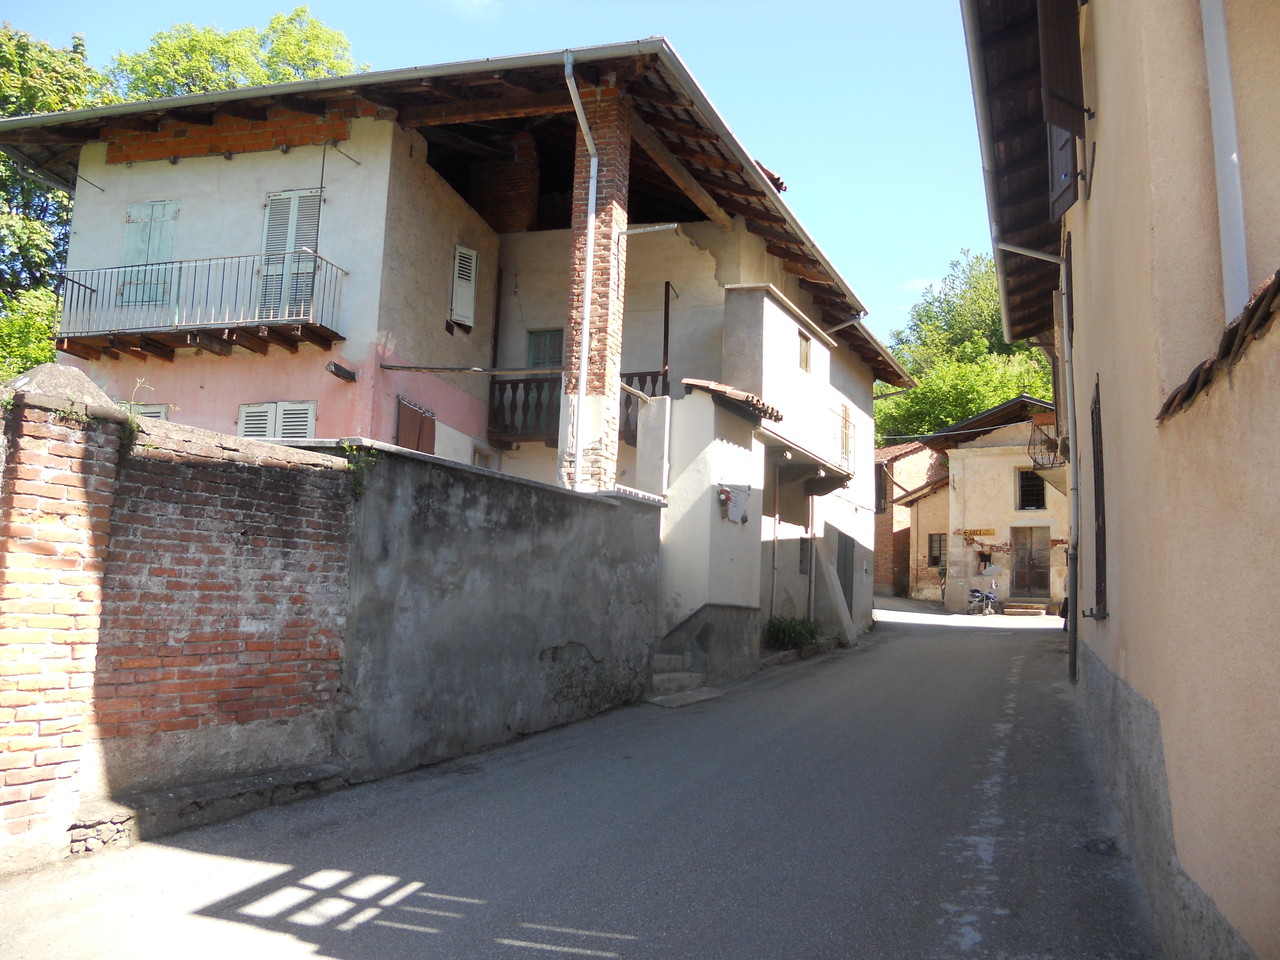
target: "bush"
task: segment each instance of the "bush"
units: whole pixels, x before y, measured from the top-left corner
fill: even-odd
[[[785,617],[773,616],[767,622],[765,632],[765,643],[767,647],[779,650],[801,649],[817,641],[820,634],[820,626],[815,622],[803,617]]]

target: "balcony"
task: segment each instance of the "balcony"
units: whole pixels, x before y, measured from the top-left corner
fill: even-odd
[[[283,254],[193,260],[68,272],[63,281],[58,350],[89,360],[126,356],[172,360],[178,348],[197,348],[225,357],[237,346],[264,355],[273,345],[295,353],[301,343],[310,343],[327,350],[342,337],[336,323],[343,270],[306,248]]]
[[[491,384],[489,439],[494,445],[507,448],[518,443],[541,442],[551,447],[558,444],[562,383],[559,371],[552,371],[545,375],[515,379],[495,379]],[[621,375],[623,385],[647,397],[663,396],[668,394],[668,375],[663,371],[646,371]],[[640,398],[624,388],[620,402],[619,435],[623,442],[635,446]]]

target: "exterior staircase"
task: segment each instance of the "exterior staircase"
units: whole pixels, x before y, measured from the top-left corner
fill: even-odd
[[[1056,613],[1059,604],[1055,601],[1040,599],[1027,599],[1011,598],[1003,604],[1003,614],[1011,616],[1043,616]]]
[[[654,654],[652,663],[653,673],[650,689],[650,696],[655,697],[687,692],[701,688],[705,682],[705,674],[692,670],[692,653],[682,653]]]

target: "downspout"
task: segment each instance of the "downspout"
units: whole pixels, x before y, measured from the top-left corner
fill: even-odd
[[[1217,194],[1225,322],[1230,323],[1246,306],[1250,297],[1244,208],[1240,173],[1238,135],[1226,18],[1223,0],[1200,0],[1210,105]]]
[[[1069,678],[1071,683],[1078,683],[1078,561],[1080,514],[1079,479],[1079,439],[1076,427],[1076,410],[1074,384],[1072,300],[1066,258],[996,240],[994,246],[1001,250],[1057,264],[1060,270],[1060,287],[1062,291],[1063,333],[1063,370],[1065,382],[1065,401],[1070,445],[1069,474],[1070,527],[1067,560],[1067,617]]]
[[[574,461],[572,489],[579,490],[582,485],[583,438],[582,417],[585,405],[590,335],[590,320],[593,302],[593,279],[599,158],[597,149],[588,123],[573,72],[573,54],[569,51],[564,52],[565,77],[590,160],[587,212],[587,231],[584,256],[583,305],[577,376],[578,376],[574,415],[572,422]]]

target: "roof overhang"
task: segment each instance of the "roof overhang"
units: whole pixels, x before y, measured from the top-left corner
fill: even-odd
[[[1054,295],[1060,284],[1060,266],[1053,260],[1062,256],[1061,221],[1052,215],[1049,135],[1044,112],[1039,0],[960,0],[975,104],[994,259],[999,288],[1004,338],[1010,342],[1031,339],[1053,331]],[[1010,248],[1042,253],[1053,259],[1042,259]]]
[[[642,128],[636,137],[643,151],[666,171],[677,170],[678,186],[705,211],[711,203],[728,218],[741,217],[746,229],[759,237],[813,299],[816,318],[824,329],[864,360],[879,379],[897,386],[913,385],[906,372],[860,321],[867,309],[781,198],[782,182],[755,161],[740,144],[665,38],[656,37],[638,41],[317,79],[0,120],[0,149],[40,182],[73,192],[77,181],[80,147],[119,130],[158,130],[161,123],[176,119],[209,124],[220,113],[265,117],[267,109],[281,105],[314,110],[335,98],[356,95],[390,112],[401,125],[446,137],[465,123],[473,126],[573,113],[565,77],[567,59],[580,82],[599,84],[609,79],[625,88],[634,117]]]
[[[943,452],[966,442],[1004,427],[1022,423],[1030,423],[1034,414],[1054,410],[1054,404],[1023,394],[1018,397],[963,420],[945,429],[920,439],[921,443],[938,452]]]
[[[783,416],[778,409],[766,403],[761,398],[732,386],[714,381],[687,378],[681,381],[685,387],[686,395],[696,390],[709,394],[715,404],[755,425],[759,425],[762,420],[781,421]]]
[[[807,496],[822,496],[846,486],[852,478],[852,472],[809,451],[766,425],[762,424],[755,432],[766,448],[772,463],[778,470],[779,480],[784,483],[802,483]]]

